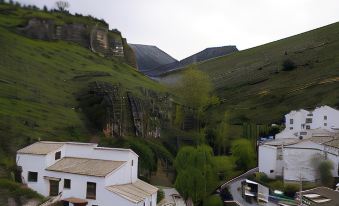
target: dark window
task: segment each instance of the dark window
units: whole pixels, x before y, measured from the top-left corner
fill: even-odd
[[[36,172],[28,172],[28,181],[31,182],[37,182],[38,177],[38,173]]]
[[[55,160],[57,160],[61,158],[61,151],[59,151],[55,153]]]
[[[270,173],[273,173],[274,171],[275,170],[270,170]]]
[[[133,159],[131,162],[131,166],[133,166]]]
[[[293,124],[293,119],[290,119],[290,124]]]
[[[306,123],[312,123],[312,118],[306,118]]]
[[[64,188],[69,189],[71,189],[71,180],[69,179],[64,179]]]
[[[290,127],[290,130],[293,130],[293,127]]]
[[[309,130],[310,128],[310,126],[308,125],[306,125],[306,129]]]
[[[87,189],[86,198],[89,199],[96,199],[96,183],[91,182],[87,182]]]
[[[327,120],[327,116],[325,114],[324,119],[325,120]]]
[[[327,123],[324,123],[324,126],[327,126]]]

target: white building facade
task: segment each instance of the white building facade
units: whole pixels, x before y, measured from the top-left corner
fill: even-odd
[[[292,111],[289,114],[285,115],[286,121],[286,127],[281,133],[277,134],[275,140],[265,142],[265,143],[259,146],[259,171],[264,173],[271,178],[282,177],[286,181],[299,181],[300,179],[313,182],[319,180],[319,175],[317,165],[322,160],[330,160],[333,165],[332,175],[337,178],[339,174],[339,169],[338,165],[339,161],[339,111],[327,106],[323,106],[311,111],[304,110]]]
[[[32,189],[44,196],[56,197],[66,205],[83,206],[83,205],[96,206],[107,206],[116,205],[127,206],[131,205],[150,206],[156,206],[157,192],[157,188],[137,178],[138,166],[138,155],[129,149],[111,148],[98,147],[97,144],[87,143],[55,142],[37,142],[18,151],[16,159],[17,164],[22,170],[22,182]]]

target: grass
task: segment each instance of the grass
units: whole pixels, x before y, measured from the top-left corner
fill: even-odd
[[[83,141],[89,141],[92,134],[89,128],[89,122],[83,112],[78,106],[77,96],[79,92],[87,89],[88,83],[98,80],[121,85],[123,91],[130,91],[137,96],[141,96],[141,88],[145,88],[159,92],[163,92],[164,88],[129,66],[119,59],[106,59],[94,54],[90,50],[69,42],[59,41],[45,41],[29,39],[15,33],[15,26],[21,24],[27,11],[20,9],[18,13],[4,14],[0,12],[0,136],[1,142],[4,142],[0,150],[0,154],[12,155],[16,150],[34,140]],[[97,73],[107,75],[98,77]],[[0,4],[0,11],[5,6]]]
[[[0,205],[7,205],[7,197],[11,197],[16,201],[21,201],[25,199],[35,199],[39,201],[40,202],[41,202],[45,199],[42,196],[31,190],[22,186],[23,185],[14,182],[7,179],[0,179]]]
[[[222,57],[200,63],[197,67],[207,73],[212,80],[215,86],[216,92],[222,101],[221,105],[210,110],[212,113],[219,114],[227,110],[230,114],[231,118],[245,117],[251,121],[259,123],[265,123],[280,122],[284,114],[290,110],[309,107],[313,108],[319,105],[339,106],[339,95],[337,91],[339,87],[339,35],[339,23],[335,23],[318,29],[284,39],[260,46],[235,53]],[[182,71],[178,71],[162,77],[163,81],[174,82],[179,79]],[[286,59],[290,59],[295,63],[297,67],[291,71],[283,71],[283,63]]]

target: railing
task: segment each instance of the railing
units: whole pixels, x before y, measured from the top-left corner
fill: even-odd
[[[40,206],[49,206],[58,201],[58,199],[59,201],[62,195],[61,191],[58,195],[59,196],[55,196],[50,198],[45,202],[39,205]]]

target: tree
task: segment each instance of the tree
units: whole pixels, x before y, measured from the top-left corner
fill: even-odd
[[[333,168],[333,164],[332,162],[328,160],[321,161],[318,167],[319,172],[320,176],[320,180],[323,185],[326,186],[332,187],[333,181],[334,181],[333,176],[331,171]]]
[[[178,153],[174,163],[177,173],[176,181],[175,182],[175,186],[182,195],[187,200],[191,199],[195,203],[200,202],[206,194],[213,190],[215,186],[217,181],[213,163],[213,154],[212,149],[206,145],[202,145],[197,147],[187,146],[180,149]]]
[[[255,166],[255,153],[250,141],[245,139],[239,139],[235,141],[234,140],[231,150],[233,158],[234,157],[236,164],[238,168],[243,170],[247,170]]]
[[[211,104],[217,104],[218,98],[212,96],[213,87],[210,79],[207,74],[197,69],[196,65],[192,65],[184,71],[181,79],[179,83],[175,86],[174,91],[179,97],[185,105],[193,109],[198,121],[198,126],[203,111]]]
[[[295,63],[295,62],[290,59],[286,59],[285,61],[284,59],[282,66],[283,66],[283,70],[286,71],[290,71],[296,68],[297,67]]]
[[[229,126],[227,114],[225,113],[223,121],[217,126],[216,133],[215,146],[216,144],[217,150],[219,155],[224,154],[226,154],[226,150],[228,149],[230,145],[229,135],[230,126]]]
[[[48,9],[46,5],[44,5],[43,10],[43,11],[47,12],[48,10]]]
[[[61,1],[56,1],[55,3],[57,8],[58,8],[59,11],[63,12],[67,10],[70,6],[69,2],[65,1],[63,1],[59,0]]]

